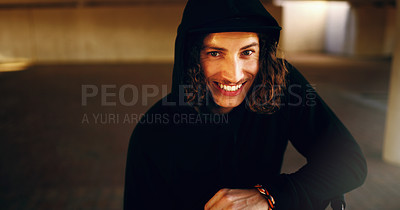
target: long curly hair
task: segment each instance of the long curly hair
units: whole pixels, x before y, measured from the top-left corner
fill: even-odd
[[[246,107],[253,112],[264,114],[271,114],[280,108],[282,100],[282,96],[286,87],[286,81],[287,69],[284,60],[276,58],[277,46],[277,42],[269,37],[268,34],[258,33],[260,50],[259,59],[259,71],[256,76],[254,81],[252,87],[247,94],[246,99]],[[184,63],[185,72],[184,79],[186,86],[185,90],[186,96],[185,95],[186,102],[195,107],[199,108],[207,104],[210,95],[211,95],[208,89],[205,76],[200,64],[200,51],[202,50],[204,38],[209,34],[199,34],[189,37],[185,50]]]

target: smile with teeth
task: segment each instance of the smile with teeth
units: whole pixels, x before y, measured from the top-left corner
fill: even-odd
[[[219,83],[218,82],[218,86],[222,89],[226,91],[233,92],[238,90],[242,87],[243,83],[238,85],[230,86],[232,85],[226,85]]]

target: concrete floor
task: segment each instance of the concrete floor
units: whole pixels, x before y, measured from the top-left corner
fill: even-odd
[[[122,209],[122,202],[126,151],[130,135],[140,113],[144,113],[149,106],[164,95],[162,90],[168,91],[170,85],[172,64],[79,64],[74,65],[40,65],[34,66],[25,71],[0,73],[0,209]],[[348,128],[359,142],[367,158],[369,169],[369,173],[365,185],[347,194],[348,209],[400,209],[400,167],[381,162],[381,154],[385,121],[390,64],[390,60],[382,59],[356,59],[319,55],[288,55],[287,58],[305,75]],[[287,172],[294,171],[305,162],[290,146],[286,156],[283,170]],[[127,83],[138,88],[138,102],[132,106],[126,106],[122,104],[125,100],[130,101],[133,95],[129,88],[121,95]],[[87,104],[83,105],[84,87],[94,87],[99,89],[99,94],[87,99]],[[102,92],[117,94],[106,98],[106,102],[117,102],[108,106],[102,104],[101,91],[107,85],[114,85]],[[160,90],[154,97],[141,98],[152,90]]]

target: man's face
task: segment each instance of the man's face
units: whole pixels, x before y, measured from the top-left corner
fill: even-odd
[[[209,88],[216,104],[223,108],[227,108],[228,111],[241,104],[250,88],[259,69],[259,41],[257,33],[247,32],[224,32],[222,33],[213,33],[208,35],[204,40],[203,47],[200,54],[200,62],[206,78],[207,85]]]

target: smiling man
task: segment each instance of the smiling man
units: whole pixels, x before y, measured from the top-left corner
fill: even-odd
[[[360,148],[348,131],[300,73],[286,61],[276,58],[276,50],[279,39],[280,26],[258,0],[189,0],[186,6],[176,41],[172,92],[157,103],[146,113],[145,117],[155,115],[164,116],[163,121],[142,122],[137,125],[132,135],[127,158],[124,209],[266,209],[323,209],[335,198],[361,185],[366,177],[366,163]],[[307,160],[307,164],[293,174],[280,173],[284,153],[289,140]],[[206,118],[215,120],[215,116],[223,116],[226,121],[200,120]]]
[[[238,106],[242,103],[251,87],[259,69],[259,45],[258,36],[256,33],[246,32],[225,32],[223,33],[213,33],[208,35],[204,40],[202,49],[200,53],[200,64],[207,82],[207,86],[211,93],[214,101],[220,108],[223,113],[229,112],[233,108]]]

